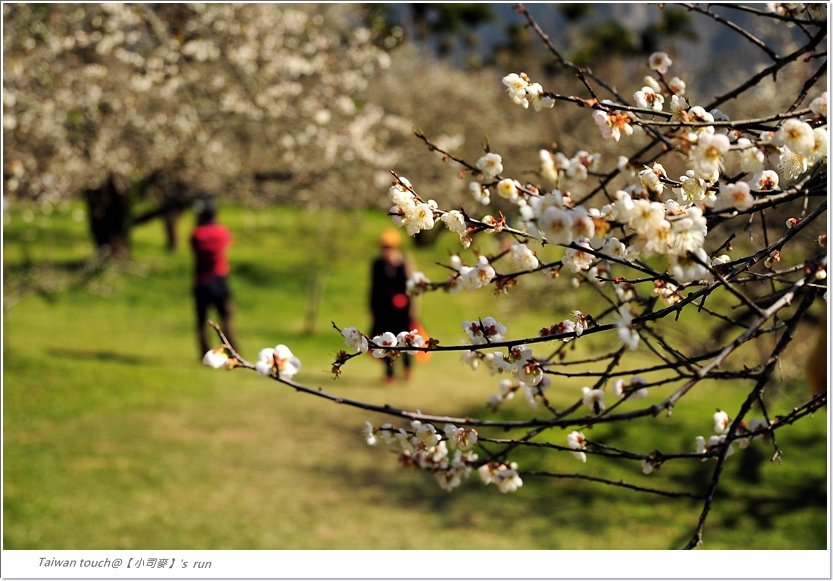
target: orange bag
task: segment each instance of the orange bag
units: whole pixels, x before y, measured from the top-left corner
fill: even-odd
[[[421,322],[417,321],[412,325],[412,328],[415,328],[422,337],[427,341],[430,337]],[[432,353],[424,351],[417,351],[415,354],[416,361],[421,363],[427,361],[432,357]]]

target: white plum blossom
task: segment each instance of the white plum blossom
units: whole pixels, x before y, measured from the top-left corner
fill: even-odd
[[[229,361],[229,356],[224,346],[209,350],[205,353],[202,362],[205,365],[217,369],[224,367],[226,367]]]
[[[508,493],[517,491],[521,487],[523,486],[523,482],[517,470],[517,464],[513,462],[507,466],[503,465],[499,468],[494,476],[492,481],[498,488],[501,493]]]
[[[518,186],[517,181],[507,178],[499,181],[496,187],[498,195],[503,198],[512,201],[518,200]]]
[[[583,451],[586,447],[586,440],[584,434],[579,431],[573,431],[567,435],[567,446],[575,451],[570,453],[577,459],[585,463],[587,459],[586,453]]]
[[[506,327],[491,317],[486,316],[476,321],[464,321],[461,326],[465,331],[470,342],[475,345],[499,342],[503,341],[506,331]]]
[[[490,193],[488,189],[478,182],[473,181],[469,183],[469,190],[471,193],[474,200],[484,205],[490,205]]]
[[[371,447],[376,445],[378,442],[376,435],[375,436],[376,431],[375,427],[369,421],[365,421],[364,427],[362,431],[365,438],[366,444]]]
[[[785,178],[790,179],[794,179],[806,172],[809,166],[809,162],[808,158],[793,151],[788,147],[785,146],[778,161],[778,172]]]
[[[440,218],[449,230],[457,234],[463,247],[468,247],[471,243],[471,239],[469,235],[464,215],[459,210],[453,210],[444,213]]]
[[[644,76],[642,81],[645,86],[649,88],[655,93],[659,93],[663,90],[659,83],[654,77],[650,75]]]
[[[356,328],[351,326],[344,329],[341,332],[346,344],[357,352],[366,353],[369,347],[367,337],[360,333]]]
[[[532,104],[534,110],[539,112],[546,108],[553,108],[555,103],[552,97],[545,95],[542,86],[537,83],[531,83],[526,87],[526,91],[528,102]]]
[[[698,454],[704,454],[706,451],[706,442],[704,436],[697,436],[695,439],[695,452]]]
[[[739,211],[745,211],[753,207],[755,203],[755,198],[752,194],[748,183],[744,182],[736,182],[738,183],[728,184],[724,183],[720,185],[720,192],[717,197],[715,208],[717,210],[725,210],[729,208],[733,208]]]
[[[627,396],[631,398],[645,398],[648,394],[648,389],[644,387],[645,381],[639,376],[633,376],[629,382],[627,382],[623,379],[617,379],[613,384],[613,392],[616,396],[621,397]]]
[[[467,451],[472,449],[476,443],[478,438],[478,434],[476,430],[472,428],[458,427],[451,423],[444,425],[444,432],[451,448],[463,451]]]
[[[634,130],[630,123],[631,117],[625,113],[613,113],[609,114],[601,110],[595,110],[593,114],[593,118],[601,132],[603,139],[611,139],[617,142],[621,139],[623,133],[627,136],[632,135]]]
[[[705,454],[705,453],[716,449],[724,444],[726,437],[725,435],[713,435],[707,440],[701,436],[697,436],[695,439],[695,450],[697,454]],[[726,455],[727,458],[735,452],[731,444],[728,448]]]
[[[484,180],[490,180],[501,174],[503,171],[502,157],[498,154],[489,152],[477,160],[476,166],[482,174]]]
[[[511,73],[503,77],[502,81],[512,101],[526,109],[531,102],[535,111],[540,111],[544,108],[552,108],[554,105],[554,100],[549,96],[545,96],[542,86],[538,83],[532,83],[526,73]]]
[[[255,365],[256,372],[261,375],[272,376],[276,375],[283,380],[289,380],[301,370],[301,363],[299,359],[293,355],[290,349],[286,345],[280,344],[273,348],[268,348],[262,349],[259,353],[258,360]]]
[[[406,282],[406,293],[412,296],[416,296],[426,291],[431,283],[430,279],[425,276],[423,272],[419,271],[414,271]]]
[[[815,145],[815,138],[813,134],[813,129],[808,123],[795,119],[788,119],[781,126],[775,136],[775,142],[780,145],[786,145],[789,149],[797,154],[804,156],[808,156],[813,150]]]
[[[671,119],[677,122],[688,121],[688,111],[690,106],[686,98],[681,95],[675,94],[671,96],[669,108],[672,115]]]
[[[658,197],[662,192],[664,188],[661,178],[666,177],[665,171],[661,164],[656,163],[652,168],[646,168],[639,172],[638,176],[644,188],[650,193]]]
[[[397,342],[397,346],[405,348],[408,347],[422,348],[425,344],[425,340],[415,328],[414,330],[401,332],[396,336]]]
[[[828,95],[827,90],[818,97],[812,100],[809,106],[810,110],[817,116],[827,119]]]
[[[668,255],[668,272],[673,276],[676,281],[683,283],[699,281],[709,278],[711,276],[708,268],[704,265],[709,263],[709,256],[703,248],[700,248],[690,254],[672,254]],[[699,262],[693,258],[694,255],[698,258]]]
[[[645,85],[641,90],[634,93],[633,97],[638,107],[649,109],[656,111],[661,111],[663,107],[664,98],[658,91],[651,87]]]
[[[435,447],[440,443],[441,437],[434,426],[429,423],[424,423],[417,420],[412,420],[411,426],[417,439],[424,447],[429,449]]]
[[[666,52],[654,52],[649,57],[648,65],[653,70],[663,74],[667,73],[668,69],[671,65],[672,61]]]
[[[765,155],[758,147],[754,146],[748,138],[743,137],[738,139],[736,145],[739,165],[741,171],[754,174],[761,172],[764,169]]]
[[[514,371],[523,385],[534,387],[540,383],[544,377],[543,371],[539,364],[535,359],[531,350],[522,346],[512,348],[513,359],[515,360]]]
[[[550,244],[562,244],[566,245],[571,243],[574,237],[573,228],[573,214],[568,210],[554,206],[549,206],[543,213],[539,220],[539,226]]]
[[[576,273],[584,271],[590,268],[595,256],[586,250],[592,250],[587,238],[581,237],[574,242],[576,247],[570,247],[565,250],[563,261],[564,266],[571,271]]]
[[[683,80],[674,75],[668,83],[670,89],[673,94],[681,96],[685,94],[686,88],[686,84]]]
[[[518,242],[514,242],[510,248],[507,259],[513,267],[521,271],[530,271],[538,268],[539,262],[534,252],[525,244]]]
[[[545,149],[539,150],[540,170],[542,177],[554,185],[557,183],[559,173],[550,151]]]
[[[595,222],[592,215],[582,206],[572,209],[573,225],[573,231],[574,235],[580,238],[591,239],[595,237]],[[596,213],[599,211],[591,209]]]
[[[779,176],[774,170],[763,170],[757,177],[755,181],[756,189],[764,191],[777,190],[779,185]]]
[[[398,338],[391,332],[385,332],[372,338],[372,343],[376,346],[372,349],[371,353],[373,357],[380,359],[387,357],[389,352],[388,349],[398,346]]]
[[[691,149],[690,158],[695,175],[707,181],[715,181],[719,175],[722,168],[722,159],[725,154],[729,150],[730,144],[728,137],[722,134],[714,134],[704,133],[699,136],[696,146]]]
[[[467,290],[472,290],[483,287],[491,282],[496,275],[495,271],[486,257],[481,255],[478,259],[477,264],[473,267],[461,266],[459,270],[460,274],[459,281],[460,286]]]
[[[814,141],[813,149],[809,153],[809,157],[814,161],[827,158],[828,152],[828,132],[826,127],[817,127],[813,129]]]
[[[702,210],[695,206],[687,210],[684,216],[671,222],[671,243],[669,249],[673,254],[684,255],[689,252],[695,252],[703,247],[707,233],[707,222],[703,214]]]
[[[714,431],[718,434],[724,434],[728,433],[731,421],[728,415],[725,411],[719,410],[714,413],[713,417],[714,423]]]
[[[692,123],[697,123],[698,127],[690,127],[689,139],[697,139],[698,136],[705,134],[715,134],[715,128],[711,125],[715,120],[714,116],[699,105],[691,106],[682,116],[682,120]],[[709,124],[707,125],[699,125],[700,124]]]
[[[413,212],[405,216],[404,223],[407,233],[412,236],[423,230],[431,230],[434,226],[434,209],[430,203],[421,202],[416,204]]]
[[[528,107],[529,103],[527,97],[527,88],[529,85],[529,81],[525,74],[511,73],[503,77],[502,81],[507,90],[508,93],[513,102],[526,108]]]
[[[591,410],[594,414],[598,414],[605,410],[605,403],[604,399],[605,395],[603,390],[598,388],[592,389],[586,386],[582,388],[582,404]]]
[[[617,333],[620,340],[629,350],[634,351],[637,349],[640,339],[638,332],[632,326],[633,316],[628,305],[625,304],[619,307],[619,318],[616,322]]]

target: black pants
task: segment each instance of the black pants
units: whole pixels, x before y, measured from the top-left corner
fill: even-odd
[[[229,300],[231,297],[231,292],[226,277],[217,276],[204,283],[199,283],[194,286],[194,293],[197,315],[198,324],[203,325],[207,321],[208,309],[213,306],[224,320],[229,315]]]

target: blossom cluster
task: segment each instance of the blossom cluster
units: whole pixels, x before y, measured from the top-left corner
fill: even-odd
[[[397,334],[390,332],[385,332],[375,336],[370,340],[355,327],[348,327],[340,330],[346,345],[351,348],[357,353],[366,353],[369,349],[373,357],[378,358],[395,357],[399,350],[407,351],[411,348],[421,349],[426,343],[425,338],[415,329],[408,331],[403,331]]]
[[[730,429],[732,420],[724,410],[717,410],[713,415],[714,428],[715,434],[705,438],[699,435],[695,439],[695,450],[697,454],[705,454],[719,449],[726,445],[726,439]],[[740,426],[740,433],[746,434],[729,443],[726,453],[727,458],[735,453],[732,443],[736,442],[741,449],[748,447],[752,438],[763,433],[767,433],[770,426],[769,422],[764,419],[753,418],[747,423]]]
[[[458,427],[453,424],[445,424],[442,434],[431,424],[415,420],[410,423],[410,430],[393,427],[389,422],[377,427],[366,421],[364,430],[365,440],[369,446],[375,446],[379,441],[398,449],[400,462],[406,466],[412,466],[432,473],[442,490],[450,491],[461,485],[464,480],[469,477],[477,463],[478,456],[471,451],[477,443],[478,436],[477,431],[471,428]]]

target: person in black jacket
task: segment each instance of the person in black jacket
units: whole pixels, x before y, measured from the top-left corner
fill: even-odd
[[[393,229],[383,232],[379,240],[381,252],[372,265],[370,305],[372,316],[372,325],[371,338],[389,331],[396,335],[403,331],[410,331],[414,323],[411,297],[406,294],[406,284],[411,272],[401,248],[401,239],[399,233]],[[391,383],[394,378],[394,362],[388,358],[384,358],[386,383]],[[405,380],[410,379],[411,359],[409,354],[403,353],[397,358],[403,360]]]

